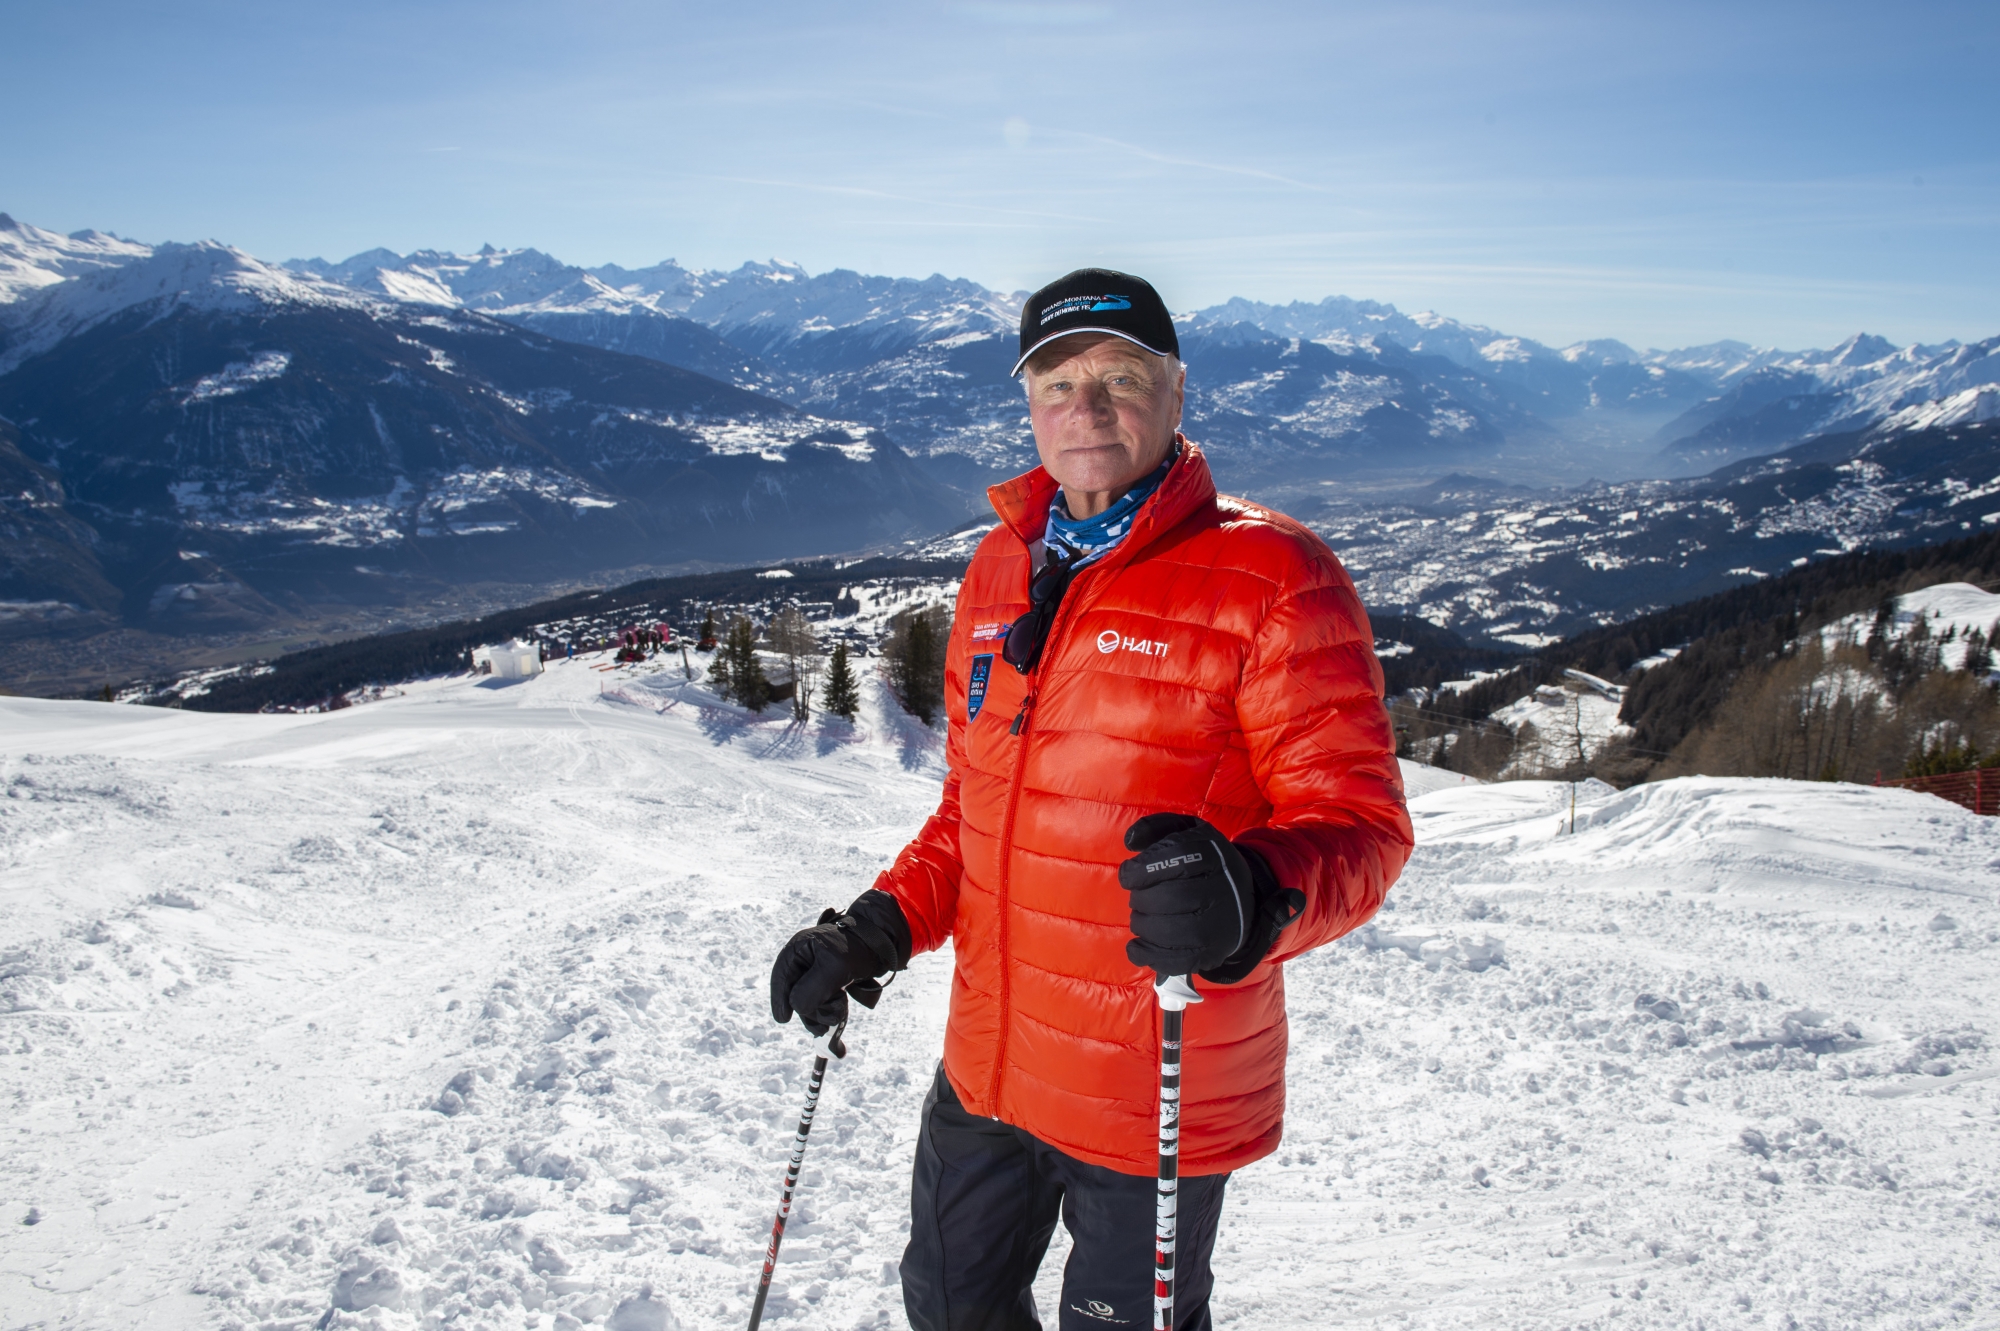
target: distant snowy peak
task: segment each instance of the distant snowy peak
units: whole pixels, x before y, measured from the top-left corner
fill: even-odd
[[[733,340],[747,340],[763,351],[833,332],[857,332],[899,347],[944,340],[967,333],[1006,334],[1018,327],[1020,297],[1003,296],[968,280],[934,275],[923,279],[877,277],[839,268],[813,277],[794,264],[746,264],[729,274],[692,274],[698,293],[683,312]],[[733,336],[752,330],[757,334],[747,339]]]
[[[671,258],[643,269],[627,269],[615,264],[608,264],[589,270],[590,275],[625,296],[644,300],[662,311],[683,314],[700,293],[699,279],[706,275],[685,268]]]
[[[1413,352],[1443,356],[1465,367],[1477,369],[1500,358],[1520,358],[1538,353],[1553,355],[1538,343],[1507,337],[1494,329],[1468,324],[1428,311],[1406,316],[1393,305],[1332,295],[1317,302],[1296,301],[1282,306],[1236,298],[1183,318],[1190,326],[1250,324],[1274,334],[1330,344],[1374,346],[1381,338]],[[1510,344],[1491,356],[1485,354],[1487,348],[1501,343]]]
[[[1723,381],[1720,393],[1690,409],[1658,433],[1670,453],[1695,456],[1710,464],[1772,452],[1800,440],[1865,430],[1882,437],[1994,419],[2000,396],[2000,336],[1971,344],[1912,345],[1900,348],[1879,337],[1863,333],[1850,337],[1831,350],[1767,354],[1757,367]]]
[[[1759,348],[1734,340],[1721,341],[1677,350],[1649,352],[1644,359],[1647,364],[1696,376],[1721,386],[1755,371],[1794,359],[1800,354],[1769,348]]]
[[[66,236],[16,221],[6,213],[0,213],[0,304],[14,303],[44,288],[78,276],[120,266],[151,254],[152,247],[89,229]]]
[[[501,250],[488,246],[472,256],[428,250],[402,255],[383,249],[367,251],[335,264],[319,259],[289,261],[284,267],[406,303],[468,308],[492,314],[549,305],[552,299],[575,290],[578,303],[601,302],[612,290],[582,270],[535,249]]]
[[[117,314],[143,306],[153,306],[161,316],[175,308],[234,314],[281,306],[369,309],[377,305],[362,293],[319,278],[270,265],[222,243],[208,241],[191,244],[163,244],[114,267],[100,267],[47,286],[0,309],[0,327],[7,335],[4,353],[0,353],[0,373]]]
[[[1977,343],[1944,349],[1917,347],[1906,348],[1859,366],[1836,363],[1821,368],[1820,377],[1832,388],[1844,389],[1851,399],[1857,415],[1886,422],[1886,417],[1928,403],[1939,407],[2000,385],[2000,336]]]
[[[1557,353],[1564,361],[1581,366],[1596,367],[1625,364],[1636,364],[1642,361],[1641,355],[1626,344],[1616,339],[1589,339],[1560,349]]]
[[[745,333],[743,340],[762,353],[834,332],[861,331],[873,344],[905,347],[964,335],[1012,331],[1020,298],[1001,296],[972,282],[935,275],[927,279],[875,278],[844,269],[812,276],[800,265],[780,260],[750,262],[728,272],[687,269],[670,260],[641,270],[605,265],[592,270],[570,265],[534,249],[498,250],[489,246],[473,256],[424,250],[405,255],[375,249],[334,264],[320,259],[290,261],[286,268],[405,302],[464,307],[505,318],[562,314],[662,315],[686,317],[726,336]]]
[[[1920,402],[1903,408],[1884,418],[1876,428],[1884,436],[2000,419],[2000,387],[1990,386],[1969,388],[1944,398]]]
[[[1875,379],[1903,368],[1928,365],[1950,356],[1962,347],[1956,340],[1934,345],[1912,344],[1902,348],[1878,336],[1861,332],[1826,350],[1787,351],[1771,348],[1755,348],[1739,342],[1727,341],[1673,351],[1648,353],[1644,362],[1706,376],[1721,386],[1730,386],[1762,370],[1807,372],[1832,385]]]

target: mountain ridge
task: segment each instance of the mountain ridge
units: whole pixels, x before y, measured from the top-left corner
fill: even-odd
[[[217,241],[151,246],[94,231],[61,236],[0,217],[0,481],[0,636],[109,627],[215,638],[342,618],[327,608],[452,605],[472,583],[557,587],[619,573],[889,549],[952,527],[982,509],[982,487],[1035,461],[1019,385],[1008,374],[1021,296],[950,277],[892,278],[771,261],[721,269],[576,267],[536,249],[390,252],[272,265]],[[1602,338],[1554,348],[1498,330],[1367,300],[1331,297],[1281,306],[1236,300],[1176,317],[1191,376],[1184,428],[1205,447],[1222,486],[1299,515],[1335,544],[1376,608],[1523,642],[1770,572],[1781,562],[1964,520],[1943,510],[1987,484],[1987,423],[2000,415],[2000,341],[1899,348],[1864,333],[1827,350],[1780,352],[1727,341],[1661,353]],[[1752,482],[1625,480],[1652,472],[1711,472],[1761,458]],[[1868,453],[1859,442],[1894,436],[1907,445]],[[1484,477],[1476,484],[1435,484],[1451,472]]]

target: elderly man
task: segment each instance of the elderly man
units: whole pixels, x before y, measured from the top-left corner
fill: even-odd
[[[1229,1173],[1273,1152],[1281,1139],[1287,1035],[1281,964],[1369,919],[1413,845],[1369,624],[1349,577],[1315,534],[1278,513],[1216,493],[1203,452],[1179,432],[1186,380],[1172,318],[1150,284],[1124,273],[1086,268],[1035,292],[1021,313],[1020,361],[1041,468],[988,491],[1001,521],[974,553],[958,597],[946,671],[949,770],[939,808],[890,869],[841,916],[795,936],[771,975],[774,1018],[798,1014],[816,1034],[847,1018],[846,988],[952,940],[956,960],[942,1064],[923,1106],[902,1282],[910,1323],[921,1331],[1024,1331],[1041,1326],[1030,1288],[1059,1216],[1073,1238],[1059,1311],[1061,1331],[1150,1325],[1160,1041],[1154,977],[1192,973],[1204,1001],[1185,1015],[1176,1328],[1209,1328],[1210,1258]]]

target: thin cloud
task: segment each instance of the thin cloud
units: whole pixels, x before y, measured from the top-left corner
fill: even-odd
[[[990,3],[965,3],[953,7],[957,12],[987,23],[1012,26],[1051,27],[1072,27],[1093,24],[1107,20],[1112,16],[1111,6],[1101,4]]]
[[[715,175],[700,175],[691,178],[829,194],[871,198],[929,207],[1102,225],[1113,225],[1108,219],[1072,214],[953,202],[894,193],[865,187],[763,178]]]
[[[1332,189],[1273,172],[1165,154],[1129,142],[1074,130],[1041,130],[1037,127],[1039,132],[1110,146],[1161,164],[1185,167],[1230,175],[1267,180],[1314,193],[1333,193]]]

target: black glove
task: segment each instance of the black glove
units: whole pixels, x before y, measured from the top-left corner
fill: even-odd
[[[796,1010],[807,1030],[817,1037],[847,1021],[849,995],[871,1010],[879,1000],[883,986],[873,977],[907,967],[912,946],[908,925],[894,897],[872,889],[858,898],[843,916],[828,907],[815,926],[797,933],[780,951],[771,972],[771,1008],[774,1021],[785,1024]]]
[[[1135,937],[1126,949],[1129,960],[1163,976],[1194,973],[1213,983],[1228,984],[1244,979],[1269,951],[1282,931],[1305,909],[1305,894],[1279,885],[1260,855],[1235,845],[1210,823],[1185,814],[1159,813],[1139,819],[1124,834],[1127,848],[1141,853],[1120,865],[1119,883],[1131,893],[1131,928]]]

